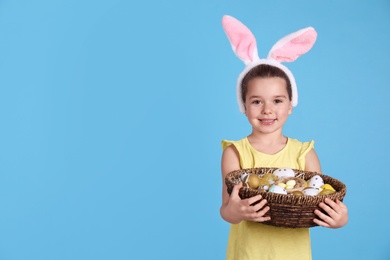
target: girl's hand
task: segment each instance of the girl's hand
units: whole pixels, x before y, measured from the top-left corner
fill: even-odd
[[[325,203],[321,202],[319,205],[320,208],[328,214],[325,214],[319,210],[315,210],[314,212],[318,217],[320,219],[314,219],[313,221],[320,226],[326,227],[329,228],[338,228],[342,227],[347,224],[348,220],[348,212],[347,208],[345,204],[338,200],[334,201],[326,197],[325,202]]]
[[[269,207],[264,205],[268,202],[259,195],[246,199],[241,199],[239,196],[239,190],[242,186],[241,182],[234,186],[227,205],[226,207],[234,219],[238,220],[237,224],[243,220],[258,222],[262,222],[267,221],[271,219],[270,217],[264,217],[264,214],[269,211]]]

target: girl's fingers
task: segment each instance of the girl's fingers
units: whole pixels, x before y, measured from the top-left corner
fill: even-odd
[[[319,207],[325,211],[326,213],[330,214],[331,212],[332,211],[333,211],[331,207],[330,208],[327,204],[323,203],[321,203],[320,202]]]
[[[263,209],[257,212],[249,214],[248,215],[246,219],[246,220],[258,222],[263,222],[271,219],[270,216],[264,216],[265,213],[269,211],[269,207],[264,207]]]
[[[317,224],[321,226],[333,228],[338,228],[344,226],[348,221],[348,214],[346,206],[340,201],[339,200],[333,201],[331,199],[327,198],[324,203],[320,203],[319,206],[323,211],[319,210],[315,210],[314,212],[318,217],[318,219],[314,219],[313,221]]]
[[[262,200],[262,196],[261,195],[257,195],[253,197],[247,199],[248,205],[252,205],[256,204],[257,205],[256,203]]]
[[[263,199],[261,195],[257,195],[253,197],[246,199],[241,199],[239,196],[239,191],[242,186],[242,185],[241,181],[240,183],[234,186],[231,194],[231,198],[233,201],[237,201],[234,203],[240,208],[241,214],[245,220],[253,221],[258,222],[262,222],[267,221],[271,219],[269,216],[265,217],[264,215],[268,212],[270,208],[268,206],[264,206],[268,203],[265,199]]]
[[[329,228],[331,226],[325,222],[315,218],[314,220],[313,218],[313,222],[320,226],[327,227]]]
[[[253,219],[253,221],[258,222],[263,222],[268,221],[272,218],[268,217],[270,216],[266,217],[263,216]]]
[[[335,211],[337,212],[337,210],[339,207],[339,205],[335,202],[332,200],[328,198],[327,199],[326,197],[325,202],[328,206],[328,208],[330,208]]]
[[[254,211],[257,212],[258,212],[262,209],[264,208],[267,203],[268,202],[264,199],[263,199],[259,201],[258,202],[258,203],[252,206]]]
[[[319,210],[316,209],[314,212],[320,219],[321,220],[324,222],[329,223],[333,220],[330,216],[324,213]]]
[[[232,191],[231,193],[231,197],[234,198],[239,198],[239,191],[242,186],[242,182],[238,182],[240,183],[234,186]]]

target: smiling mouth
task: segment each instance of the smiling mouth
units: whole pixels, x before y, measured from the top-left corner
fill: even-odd
[[[268,125],[272,124],[277,120],[275,119],[260,119],[260,122],[263,124]]]

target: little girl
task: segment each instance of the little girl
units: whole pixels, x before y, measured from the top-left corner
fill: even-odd
[[[309,50],[315,42],[317,34],[313,28],[306,28],[285,37],[276,43],[270,52],[267,59],[260,59],[257,55],[256,41],[250,30],[237,20],[229,16],[223,16],[223,25],[235,53],[247,65],[237,80],[237,96],[241,112],[245,113],[253,129],[250,135],[238,141],[222,141],[223,152],[222,159],[222,205],[220,211],[222,218],[231,224],[227,250],[227,259],[242,260],[266,259],[299,260],[311,259],[310,233],[308,228],[283,228],[266,225],[260,223],[271,219],[264,214],[269,210],[266,200],[259,195],[248,199],[240,199],[238,192],[242,185],[241,183],[235,186],[229,197],[224,179],[227,174],[238,169],[261,167],[291,168],[321,173],[320,163],[314,148],[314,141],[303,142],[283,136],[282,129],[288,117],[292,112],[292,108],[297,105],[298,97],[295,80],[292,74],[281,62],[294,60]],[[327,200],[319,205],[327,215],[317,210],[315,212],[318,218],[314,219],[315,224],[330,228],[338,228],[344,226],[348,220],[347,207],[340,201]]]

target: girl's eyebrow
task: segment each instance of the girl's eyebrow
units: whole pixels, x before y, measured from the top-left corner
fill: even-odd
[[[275,96],[275,98],[287,98],[287,96],[283,95],[279,95]]]
[[[271,97],[273,98],[287,98],[287,96],[285,95],[277,95],[275,96]],[[249,96],[250,100],[252,98],[262,98],[262,96],[254,95],[253,96]]]

